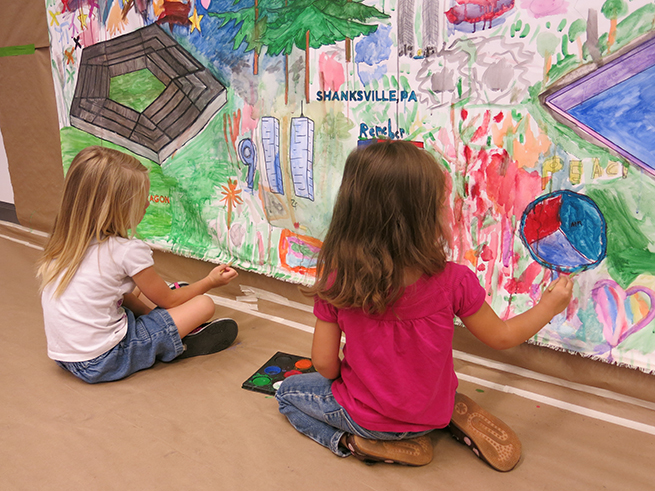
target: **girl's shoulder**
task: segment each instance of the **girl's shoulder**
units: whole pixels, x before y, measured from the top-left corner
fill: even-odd
[[[438,281],[441,280],[456,280],[466,278],[477,278],[475,272],[471,270],[468,266],[449,261],[448,261],[445,266],[443,270],[429,277],[430,279]]]
[[[118,258],[134,256],[135,255],[152,255],[152,250],[149,245],[141,240],[133,238],[125,238],[117,236],[111,236],[99,242],[95,241],[91,243],[90,248],[96,247],[100,254],[107,254],[113,257],[114,261]]]
[[[480,288],[480,282],[475,272],[465,265],[452,262],[447,262],[443,270],[431,276],[426,277],[427,288],[435,292],[441,291],[445,293],[451,293],[457,289],[467,290]]]

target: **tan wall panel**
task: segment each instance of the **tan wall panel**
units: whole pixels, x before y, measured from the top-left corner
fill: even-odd
[[[0,17],[0,47],[35,44],[36,49],[34,54],[0,57],[0,125],[6,150],[17,216],[22,225],[39,230],[51,231],[59,203],[63,184],[63,173],[56,104],[51,69],[47,28],[47,14],[43,0],[26,0],[19,2],[1,0],[3,13]]]

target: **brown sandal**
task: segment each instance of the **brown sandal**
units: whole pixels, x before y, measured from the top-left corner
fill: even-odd
[[[471,399],[457,392],[455,400],[455,405],[449,429],[454,437],[459,441],[470,447],[476,455],[496,470],[505,472],[515,468],[521,456],[521,443],[516,434],[503,422],[482,408]]]
[[[391,441],[375,440],[370,440],[355,435],[347,434],[345,440],[346,444],[348,448],[355,457],[367,463],[381,462],[392,463],[411,466],[422,466],[431,462],[433,457],[433,448],[431,440],[428,436],[423,436],[411,439]]]

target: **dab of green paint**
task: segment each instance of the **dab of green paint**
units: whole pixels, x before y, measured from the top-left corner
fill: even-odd
[[[268,385],[271,381],[270,377],[264,376],[257,376],[252,379],[252,381],[253,385],[258,386],[263,386]]]
[[[131,108],[138,112],[142,112],[153,102],[154,102],[165,89],[165,85],[158,79],[147,69],[143,69],[137,71],[110,78],[110,85],[109,98],[118,103]]]

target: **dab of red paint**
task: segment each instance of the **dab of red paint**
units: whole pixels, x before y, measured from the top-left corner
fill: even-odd
[[[504,117],[503,113],[501,112],[499,112],[494,118],[493,117],[494,121],[498,123],[502,121]]]
[[[487,133],[491,117],[490,111],[487,110],[483,118],[483,122],[481,126],[477,128],[472,138],[472,142],[486,135]]]
[[[561,223],[559,216],[562,203],[562,195],[548,198],[538,203],[528,214],[526,218],[525,225],[523,230],[526,240],[529,244],[548,236],[554,232],[559,228]]]
[[[461,118],[464,120],[466,120],[468,115],[468,111],[466,109],[462,109],[461,112]]]

